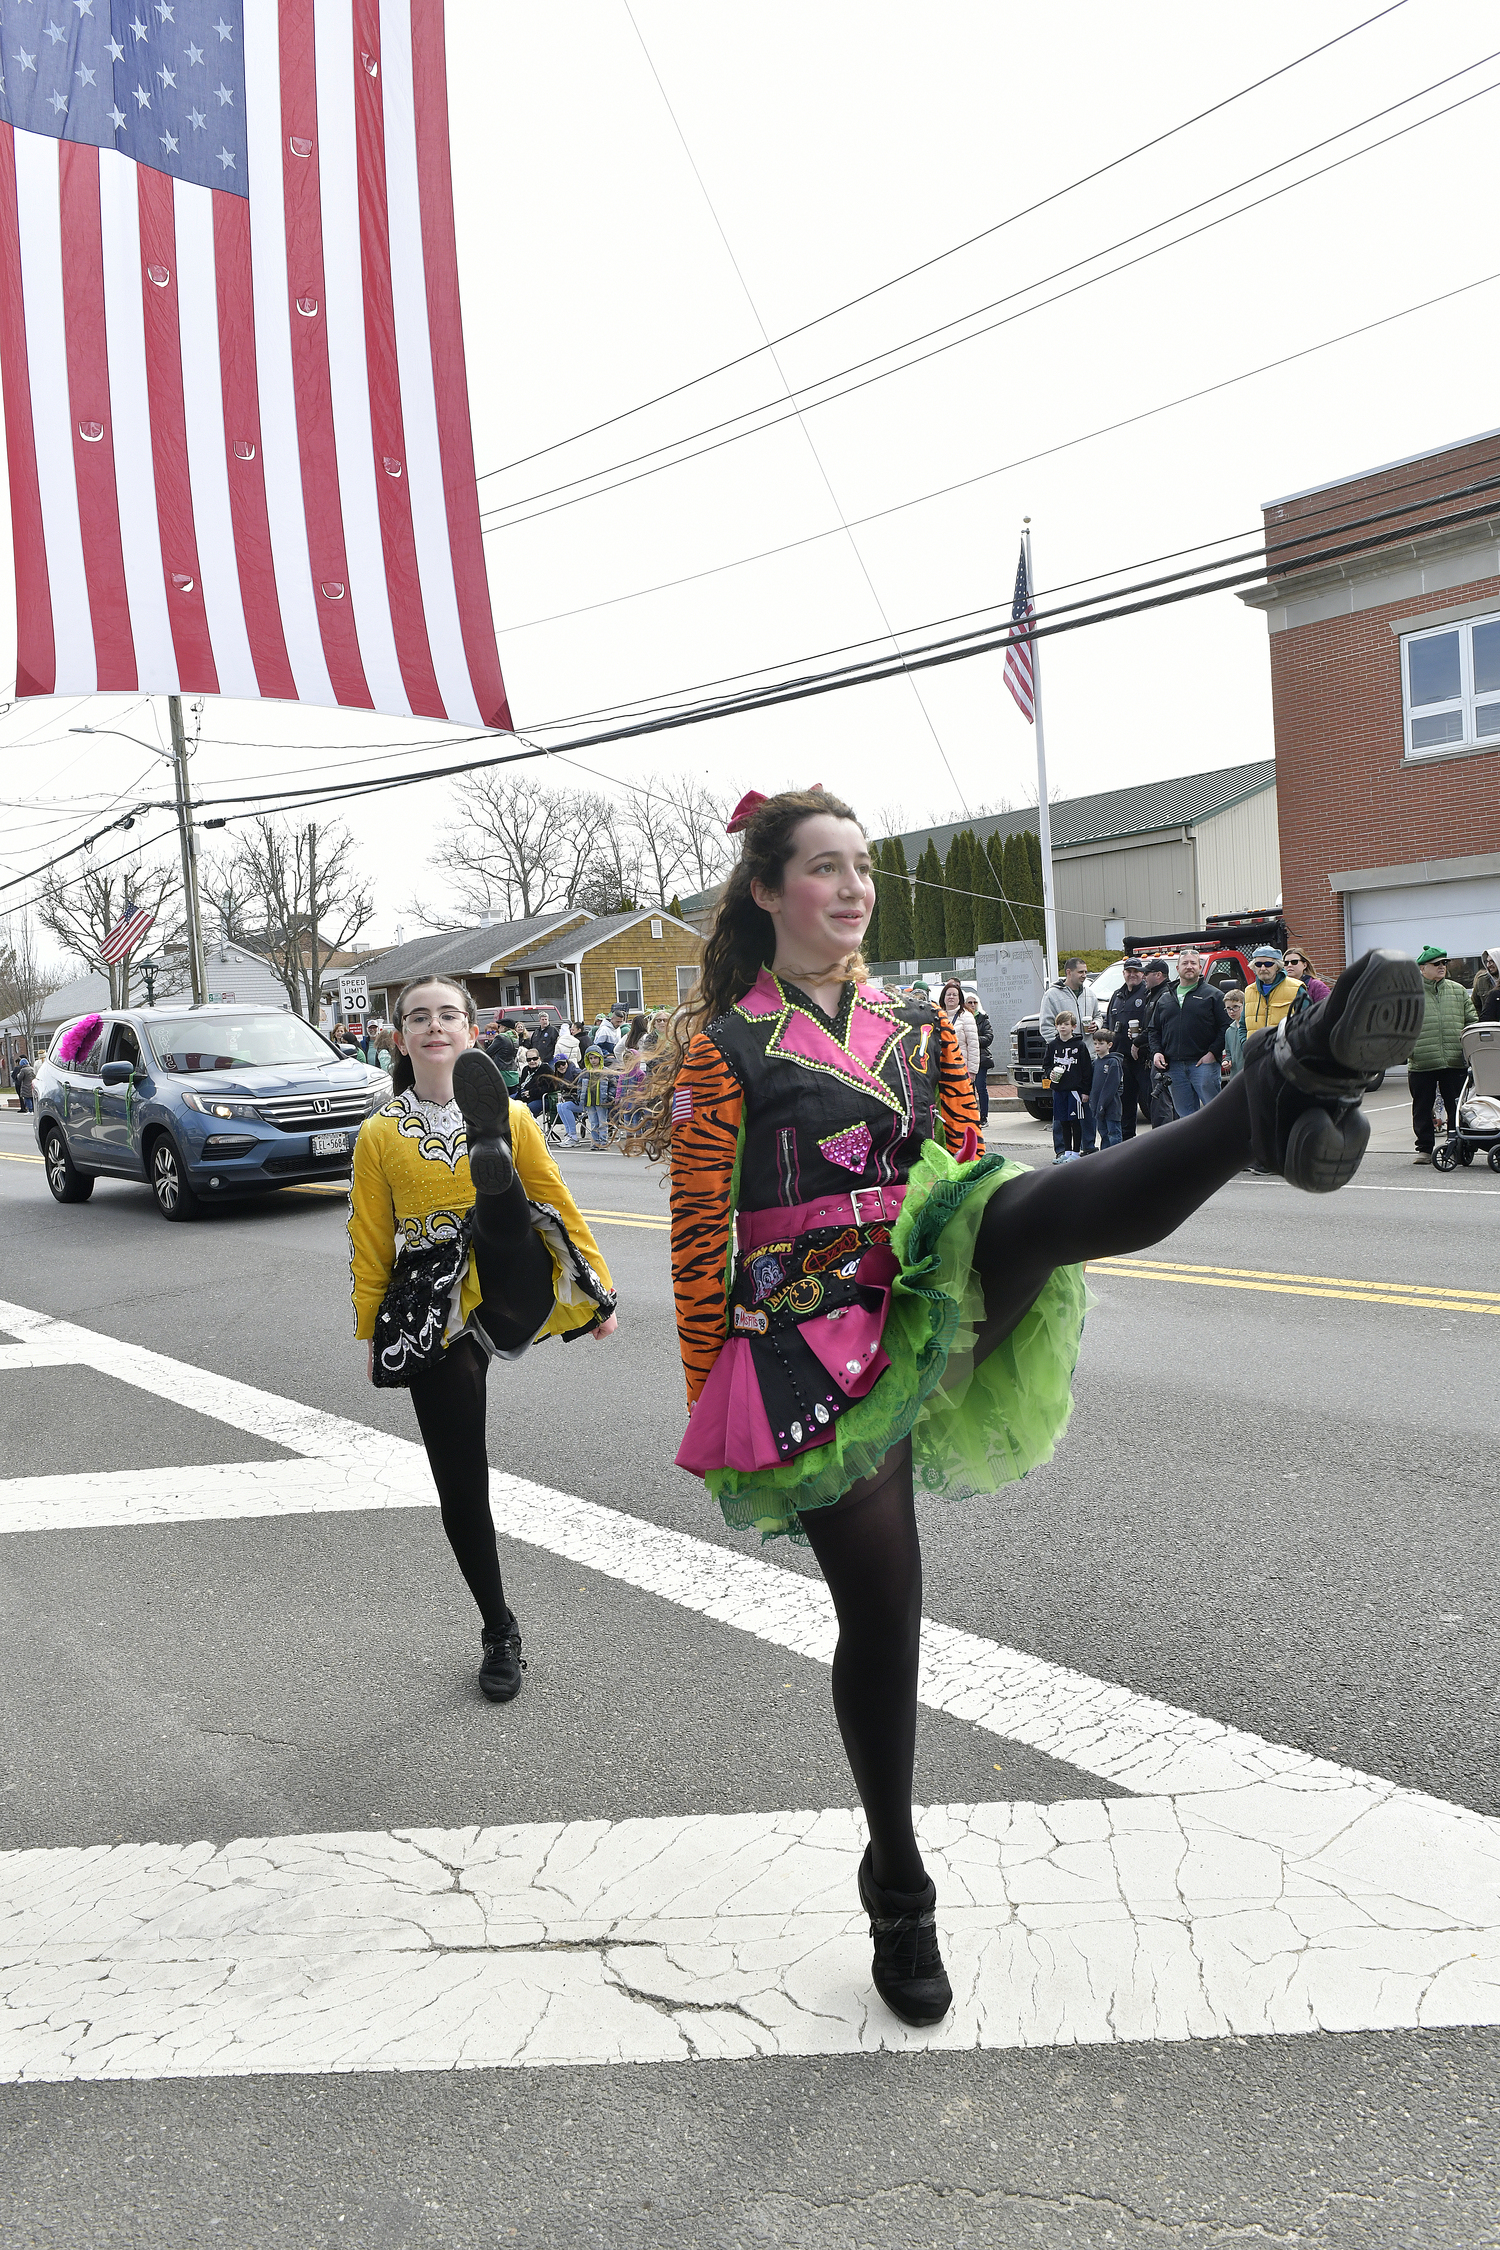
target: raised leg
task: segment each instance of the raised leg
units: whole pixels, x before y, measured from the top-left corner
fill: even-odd
[[[980,1359],[1018,1323],[1056,1267],[1141,1249],[1163,1239],[1250,1161],[1250,1112],[1244,1079],[1237,1078],[1207,1107],[1161,1131],[1127,1140],[1098,1152],[1093,1165],[1032,1172],[1004,1184],[990,1200],[978,1234],[975,1263],[984,1284],[987,1317],[975,1350]]]

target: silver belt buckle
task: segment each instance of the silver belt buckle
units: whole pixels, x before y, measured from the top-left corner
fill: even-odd
[[[883,1191],[878,1187],[857,1189],[851,1192],[851,1201],[856,1225],[876,1224],[885,1219]],[[867,1215],[861,1211],[861,1197],[875,1197],[876,1208],[873,1214]]]

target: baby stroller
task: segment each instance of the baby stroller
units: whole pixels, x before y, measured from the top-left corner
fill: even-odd
[[[1445,1141],[1435,1147],[1433,1161],[1436,1169],[1449,1172],[1461,1164],[1469,1166],[1479,1151],[1486,1151],[1490,1168],[1500,1173],[1500,1024],[1477,1024],[1468,1026],[1461,1035],[1467,1078],[1457,1103],[1457,1122]]]

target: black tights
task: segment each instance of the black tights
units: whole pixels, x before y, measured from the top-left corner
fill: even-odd
[[[486,1353],[471,1336],[451,1342],[436,1366],[413,1379],[409,1389],[440,1502],[443,1528],[480,1612],[485,1632],[500,1632],[511,1619],[502,1583],[489,1496],[489,1468],[486,1445]],[[502,1196],[480,1195],[474,1211],[474,1247],[481,1292],[479,1318],[497,1349],[513,1349],[536,1336],[554,1297],[551,1253],[531,1224],[529,1204],[518,1178]]]
[[[836,1716],[870,1832],[874,1881],[884,1889],[913,1893],[926,1881],[911,1819],[922,1586],[910,1442],[905,1440],[834,1505],[805,1513],[800,1519],[832,1596],[839,1627],[832,1682]],[[1250,1123],[1245,1081],[1237,1077],[1208,1107],[1183,1120],[1067,1165],[1027,1174],[999,1188],[987,1206],[977,1239],[975,1264],[983,1282],[987,1317],[977,1336],[975,1356],[979,1361],[1019,1323],[1056,1267],[1139,1250],[1163,1239],[1250,1160]]]

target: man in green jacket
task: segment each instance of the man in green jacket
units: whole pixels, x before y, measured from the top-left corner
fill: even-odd
[[[1421,1165],[1433,1163],[1435,1099],[1440,1092],[1450,1132],[1456,1124],[1458,1100],[1466,1077],[1461,1040],[1464,1027],[1479,1020],[1468,990],[1448,976],[1448,955],[1442,947],[1429,945],[1421,950],[1417,962],[1426,985],[1422,1026],[1408,1062],[1416,1152],[1414,1163]]]

